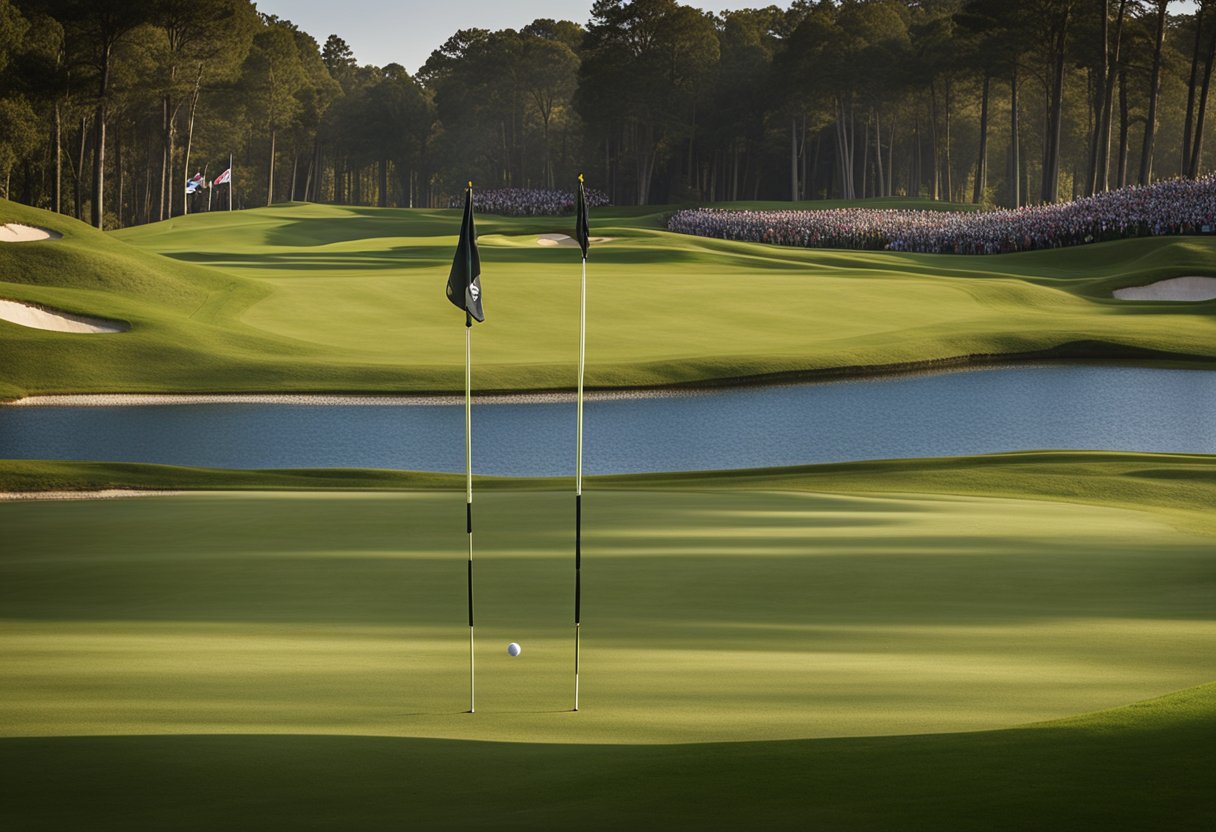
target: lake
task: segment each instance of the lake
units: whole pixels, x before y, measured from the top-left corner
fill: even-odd
[[[746,468],[873,459],[948,456],[1037,449],[1083,449],[1216,454],[1216,371],[1118,366],[1052,365],[998,368],[842,382],[756,387],[588,401],[585,407],[585,472],[595,474]],[[0,406],[0,458],[128,461],[229,468],[377,468],[463,472],[463,404],[389,404],[372,402],[336,405],[224,403],[92,407],[56,406]],[[520,476],[570,475],[574,471],[575,411],[574,402],[480,403],[473,401],[473,456],[475,473]]]

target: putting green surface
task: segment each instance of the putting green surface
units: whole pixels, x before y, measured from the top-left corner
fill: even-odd
[[[9,202],[0,202],[5,218],[61,230],[63,240],[0,246],[0,296],[128,320],[133,330],[113,337],[40,332],[0,322],[0,343],[6,351],[0,394],[115,391],[451,391],[463,388],[462,320],[442,295],[460,220],[457,211],[377,209],[298,204],[191,216],[105,235],[69,219]],[[662,230],[662,211],[608,208],[595,212],[593,232],[614,239],[593,248],[589,267],[587,383],[594,388],[672,384],[823,371],[845,372],[974,356],[1048,352],[1067,356],[1213,359],[1216,355],[1214,304],[1136,303],[1110,299],[1112,288],[1214,270],[1216,238],[1154,238],[1024,254],[980,257],[794,249],[675,235]],[[475,329],[474,386],[480,390],[570,389],[575,384],[579,260],[577,248],[539,246],[538,234],[568,232],[571,218],[512,218],[484,215],[478,219],[488,322]]]
[[[300,828],[416,821],[427,827],[662,824],[699,829],[750,822],[795,828],[808,819],[860,828],[1022,827],[1048,821],[1097,828],[1140,828],[1167,812],[1174,828],[1201,828],[1213,813],[1216,680],[1216,532],[1209,517],[1216,487],[1211,457],[1095,454],[1020,454],[964,460],[896,462],[741,474],[593,479],[586,498],[582,711],[571,714],[572,500],[557,482],[485,481],[477,492],[478,713],[468,714],[463,494],[448,477],[424,491],[207,493],[112,500],[0,504],[6,544],[0,557],[0,765],[19,772],[0,811],[39,829],[86,816],[103,828],[161,824],[176,811],[198,825]],[[174,469],[146,469],[143,475],[171,487]],[[523,656],[507,657],[506,642],[521,642]]]

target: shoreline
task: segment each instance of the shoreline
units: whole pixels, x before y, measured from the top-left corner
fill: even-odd
[[[197,492],[182,490],[171,490],[124,488],[107,488],[105,489],[78,490],[14,491],[0,491],[0,503],[11,502],[92,500],[105,499],[121,499],[138,497],[167,496],[176,496],[189,494]]]
[[[1113,365],[1205,370],[1216,370],[1216,358],[1095,342],[1072,342],[1052,349],[1019,353],[965,355],[947,358],[869,366],[848,366],[750,375],[658,385],[586,389],[586,401],[599,401],[700,396],[736,389],[846,383],[941,375],[979,371],[1067,365]],[[127,392],[41,394],[0,402],[0,407],[92,407],[165,406],[203,404],[271,404],[305,406],[450,406],[464,403],[463,394],[448,392],[380,393],[370,392],[315,392],[280,393],[262,392],[131,393]],[[492,389],[472,395],[477,404],[547,404],[575,402],[576,394],[572,389],[544,389],[523,392]]]

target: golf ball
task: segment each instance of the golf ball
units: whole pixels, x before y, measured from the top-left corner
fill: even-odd
[[[520,655],[521,649],[520,644],[512,642],[507,647],[507,652],[510,656],[514,657]]]

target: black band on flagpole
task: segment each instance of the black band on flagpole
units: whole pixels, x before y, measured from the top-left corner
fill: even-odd
[[[466,502],[466,512],[467,528],[466,530],[468,534],[472,534],[473,530],[472,521],[471,506],[471,502]]]
[[[581,600],[581,494],[576,495],[576,582],[575,605],[575,624],[580,624]]]

